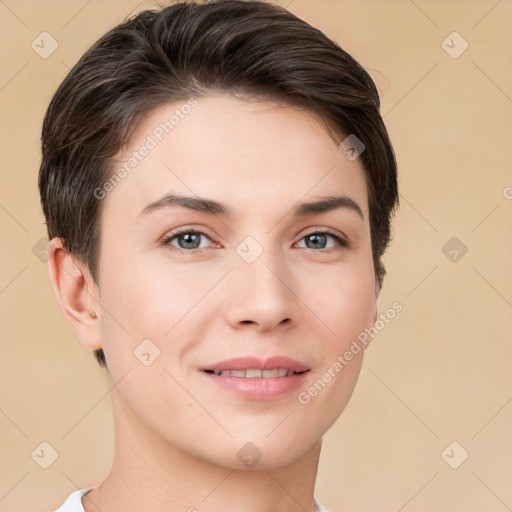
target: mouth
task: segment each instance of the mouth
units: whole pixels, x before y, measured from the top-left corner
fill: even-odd
[[[309,371],[309,367],[302,363],[296,360],[286,356],[273,356],[262,359],[250,356],[248,357],[234,358],[199,368],[203,371],[220,376],[225,375],[230,375],[245,378],[280,378]]]
[[[253,357],[239,358],[232,359],[200,368],[201,371],[213,385],[243,398],[255,400],[267,400],[289,395],[299,387],[304,384],[311,369],[304,364],[291,358],[283,356],[275,356],[265,359],[261,359]]]
[[[225,375],[244,378],[261,378],[266,379],[277,378],[281,378],[297,374],[301,374],[309,371],[309,369],[302,371],[296,371],[284,368],[277,368],[273,369],[254,369],[238,370],[232,369],[216,371],[217,370],[202,370],[208,373],[220,376],[227,376]]]

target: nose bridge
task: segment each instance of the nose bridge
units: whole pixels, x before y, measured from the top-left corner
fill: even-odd
[[[230,277],[231,281],[230,288],[233,292],[228,298],[227,315],[228,321],[234,326],[242,323],[254,323],[265,329],[275,326],[286,320],[294,320],[296,312],[296,306],[290,284],[284,256],[270,246],[265,247],[252,237],[247,237],[236,249],[233,269]]]

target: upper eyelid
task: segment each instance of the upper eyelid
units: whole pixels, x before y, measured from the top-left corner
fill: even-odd
[[[161,244],[168,244],[170,241],[175,239],[181,235],[188,233],[193,233],[202,235],[209,239],[211,242],[215,243],[211,236],[207,233],[198,229],[188,228],[183,229],[174,232],[168,233],[161,238]]]
[[[320,234],[324,235],[329,236],[335,240],[341,247],[349,247],[350,244],[348,238],[344,235],[339,234],[334,232],[330,230],[324,230],[318,229],[307,233],[300,238],[297,243],[301,241],[306,237],[315,234]],[[315,251],[318,252],[320,251]]]

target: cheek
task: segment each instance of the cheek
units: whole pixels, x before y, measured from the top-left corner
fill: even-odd
[[[319,338],[316,352],[323,355],[319,357],[320,365],[310,386],[303,389],[297,400],[305,410],[320,411],[323,418],[321,427],[327,430],[342,412],[349,401],[356,384],[361,368],[365,346],[358,341],[358,336],[371,324],[375,305],[375,284],[372,261],[370,265],[351,266],[344,272],[339,270],[326,279],[322,279],[322,293],[318,288],[314,295],[315,300],[314,307],[323,326],[322,330],[325,334]]]
[[[144,262],[142,257],[136,258],[124,258],[119,260],[116,265],[112,267],[105,281],[105,304],[111,308],[112,315],[119,319],[129,332],[147,334],[157,334],[161,336],[193,306],[205,292],[205,285],[200,272],[192,273],[186,269],[175,268],[171,271],[160,261],[156,261],[149,258]]]
[[[372,273],[372,279],[363,279],[350,283],[346,282],[342,283],[339,293],[341,297],[338,310],[330,312],[333,316],[335,325],[334,329],[341,337],[340,341],[344,343],[355,339],[359,333],[371,324],[376,302],[375,289],[375,284]]]
[[[332,271],[315,276],[314,286],[303,289],[301,296],[310,298],[305,302],[311,304],[311,309],[324,327],[323,330],[326,334],[325,339],[332,341],[332,346],[339,350],[345,345],[350,343],[358,334],[371,324],[376,302],[375,289],[375,278],[371,258],[365,258],[358,263],[339,267]]]
[[[102,284],[103,292],[102,303],[108,311],[104,316],[103,341],[107,352],[118,361],[123,360],[122,366],[138,363],[133,358],[134,351],[143,340],[149,339],[159,348],[161,357],[155,361],[157,366],[165,364],[169,366],[176,364],[183,352],[192,348],[196,341],[202,339],[208,322],[198,321],[202,318],[211,319],[216,307],[205,296],[226,271],[221,265],[171,265],[161,258],[129,257],[125,255],[108,268]]]

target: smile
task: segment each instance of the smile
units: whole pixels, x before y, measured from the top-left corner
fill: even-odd
[[[305,384],[312,370],[305,363],[283,355],[284,356],[271,356],[263,359],[251,356],[234,358],[216,363],[211,363],[200,368],[200,372],[214,388],[219,389],[244,399],[255,400],[272,400],[280,398],[289,397]]]
[[[222,370],[218,371],[212,370],[204,370],[208,373],[212,373],[219,376],[230,376],[246,378],[262,378],[266,379],[275,378],[279,378],[293,375],[299,373],[304,373],[302,372],[296,372],[293,370],[289,370],[285,368],[278,368],[274,369],[264,369],[266,370],[258,369],[234,370]]]

